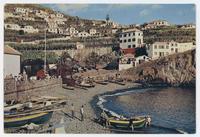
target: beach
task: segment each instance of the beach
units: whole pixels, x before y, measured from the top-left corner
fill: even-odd
[[[110,133],[110,131],[106,130],[99,124],[94,121],[94,118],[97,118],[96,114],[97,106],[94,102],[95,97],[99,96],[98,95],[107,93],[112,92],[116,90],[124,89],[138,86],[138,84],[130,83],[128,83],[124,86],[111,83],[107,84],[109,85],[103,85],[95,84],[97,85],[93,88],[88,88],[87,90],[76,88],[74,90],[64,89],[61,88],[54,92],[55,93],[50,93],[54,95],[52,96],[63,96],[67,97],[67,105],[61,110],[63,111],[54,112],[54,113],[50,122],[54,125],[59,124],[62,118],[63,119],[64,119],[65,126],[64,127],[66,133]],[[84,106],[84,121],[80,121],[81,116],[80,115],[80,109],[83,104]],[[72,102],[74,105],[75,113],[75,117],[73,120],[71,117],[71,106]]]

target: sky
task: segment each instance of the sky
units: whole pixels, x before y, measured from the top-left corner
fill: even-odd
[[[42,6],[48,7],[56,11],[59,11],[65,14],[73,16],[78,16],[82,18],[91,19],[105,19],[107,14],[108,14],[111,20],[118,23],[127,25],[128,24],[141,24],[147,22],[149,22],[153,20],[160,19],[168,20],[170,23],[175,24],[181,24],[192,23],[196,24],[195,21],[196,12],[195,5],[191,4],[43,4]]]

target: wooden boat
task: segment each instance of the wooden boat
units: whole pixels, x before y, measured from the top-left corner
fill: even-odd
[[[50,120],[51,116],[52,118],[53,111],[49,111],[47,112],[31,113],[24,115],[20,115],[8,116],[4,116],[4,127],[7,128],[17,127],[24,126],[24,125],[32,123],[37,124],[42,124]]]
[[[63,84],[62,86],[64,89],[73,90],[74,90],[74,87],[66,85],[67,84]]]
[[[83,82],[80,83],[79,86],[87,88],[91,88],[96,86],[95,85],[91,83],[87,83],[83,81]]]
[[[95,81],[97,84],[106,85],[109,83],[106,81]]]
[[[108,123],[112,126],[118,128],[129,128],[131,127],[130,120],[131,119],[121,119],[114,117],[112,117],[108,119]],[[137,117],[133,118],[133,127],[136,128],[143,128],[145,125],[146,121],[145,117]]]
[[[120,85],[124,85],[126,84],[122,81],[120,80],[109,80],[110,83],[114,83]]]

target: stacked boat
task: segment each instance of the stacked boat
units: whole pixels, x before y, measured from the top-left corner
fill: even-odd
[[[43,124],[51,119],[53,112],[58,111],[60,110],[61,106],[67,105],[66,104],[66,99],[62,98],[64,99],[53,97],[41,97],[43,98],[32,99],[32,100],[27,102],[9,105],[4,106],[4,127],[7,128],[20,127],[29,124],[33,123],[36,124]]]

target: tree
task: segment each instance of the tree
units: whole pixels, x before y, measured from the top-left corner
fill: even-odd
[[[147,55],[146,47],[144,46],[145,47],[137,48],[135,50],[135,57],[142,56],[143,55]]]

